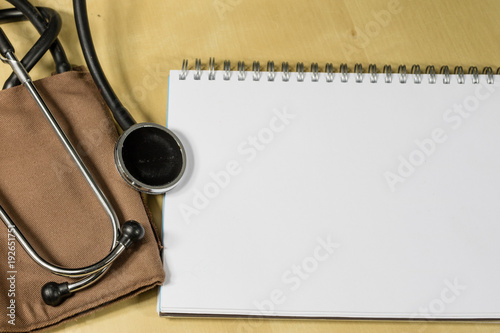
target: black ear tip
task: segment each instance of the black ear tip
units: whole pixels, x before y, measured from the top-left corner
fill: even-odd
[[[72,295],[68,287],[68,282],[58,284],[54,282],[49,282],[42,287],[41,291],[42,297],[44,301],[47,305],[56,306],[60,305],[67,298]]]
[[[128,220],[130,221],[125,222],[122,228],[122,234],[124,234],[134,240],[140,240],[144,237],[145,233],[145,231],[141,224],[136,221],[132,220]]]
[[[123,224],[121,231],[121,236],[119,242],[121,243],[127,248],[133,243],[143,238],[145,234],[145,231],[141,224],[133,220],[129,220]]]

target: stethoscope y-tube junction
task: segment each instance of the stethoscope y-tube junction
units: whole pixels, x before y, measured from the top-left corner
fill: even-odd
[[[48,121],[64,147],[93,191],[109,218],[113,229],[113,239],[111,249],[107,256],[96,263],[86,267],[78,268],[64,268],[51,264],[39,256],[4,209],[0,205],[0,217],[6,226],[14,235],[23,248],[32,259],[41,266],[47,269],[56,275],[74,278],[82,278],[74,283],[59,283],[50,282],[42,287],[42,297],[46,304],[54,306],[61,304],[64,300],[75,292],[85,288],[96,282],[107,270],[110,265],[130,246],[136,241],[142,239],[144,235],[144,228],[137,221],[128,221],[124,223],[120,232],[120,225],[115,211],[87,168],[42,98],[38,92],[25,68],[15,55],[13,47],[0,27],[0,60],[10,65],[18,79],[26,88]]]

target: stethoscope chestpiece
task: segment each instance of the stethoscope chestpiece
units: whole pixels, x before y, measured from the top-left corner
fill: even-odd
[[[162,194],[174,188],[181,179],[186,167],[186,156],[184,148],[178,137],[171,131],[165,127],[154,123],[139,123],[133,125],[122,134],[116,143],[114,156],[117,169],[124,180],[135,189],[142,192],[150,194]]]

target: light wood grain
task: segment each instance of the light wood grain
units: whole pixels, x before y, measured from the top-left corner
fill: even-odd
[[[209,58],[214,56],[220,66],[224,59],[230,59],[234,63],[242,59],[249,65],[254,59],[264,63],[272,59],[278,64],[285,60],[292,64],[302,60],[307,67],[312,62],[318,62],[322,66],[327,62],[333,62],[336,68],[342,63],[347,63],[352,70],[355,63],[384,65],[413,64],[443,66],[491,66],[495,68],[500,65],[500,1],[365,0],[339,1],[312,0],[308,1],[230,0],[186,0],[182,1],[166,0],[135,1],[129,0],[88,0],[89,14],[95,42],[102,64],[112,85],[138,121],[165,123],[167,99],[167,77],[169,69],[179,69],[184,58],[188,58],[192,67],[195,58],[201,58],[206,65]],[[449,332],[492,332],[498,330],[497,325],[484,323],[358,321],[195,319],[175,319],[159,318],[156,313],[156,293],[152,291],[52,329],[48,332],[218,332]],[[84,64],[74,25],[71,0],[53,0],[42,4],[57,9],[64,20],[60,39],[72,64]],[[21,56],[35,41],[36,32],[28,23],[5,25],[5,29]],[[35,79],[50,75],[54,68],[51,58],[46,56],[33,72]],[[161,220],[161,197],[149,197],[149,202],[157,225]],[[3,81],[9,75],[8,66],[0,66],[0,77]],[[1,8],[9,6],[2,1]],[[40,6],[43,1],[34,1]]]

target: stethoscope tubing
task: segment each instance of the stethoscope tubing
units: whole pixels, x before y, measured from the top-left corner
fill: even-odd
[[[37,7],[41,14],[48,19],[48,23],[47,27],[43,32],[40,37],[21,60],[22,64],[28,72],[32,69],[57,40],[57,38],[62,26],[62,21],[59,14],[55,11],[49,8]],[[27,20],[26,16],[20,11],[13,8],[9,9],[0,10],[0,23],[17,22]],[[12,73],[5,82],[2,89],[6,89],[21,84],[15,73]],[[60,54],[58,57],[62,57]]]
[[[86,6],[86,0],[74,0],[73,3],[75,23],[82,51],[86,62],[93,79],[100,90],[101,94],[112,113],[115,120],[124,132],[125,131],[136,123],[136,122],[130,113],[123,105],[115,93],[104,74],[96,53],[91,34]]]
[[[39,10],[26,0],[6,0],[10,3],[18,10],[22,12],[40,34],[42,34],[47,28],[50,17],[46,17],[43,12]],[[49,49],[56,65],[56,73],[62,73],[71,70],[71,66],[67,58],[63,48],[58,39],[51,45]]]

